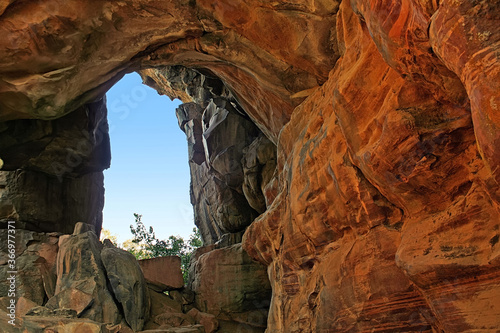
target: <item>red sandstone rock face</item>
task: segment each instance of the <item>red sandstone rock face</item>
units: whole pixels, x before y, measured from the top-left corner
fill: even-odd
[[[445,1],[439,11],[437,11],[430,27],[431,42],[433,49],[447,67],[457,74],[465,86],[470,102],[475,134],[481,155],[493,178],[487,187],[492,198],[496,203],[500,203],[500,194],[499,190],[500,180],[500,130],[499,106],[500,100],[500,59],[499,47],[500,37],[497,32],[500,20],[500,6],[499,2],[477,1]]]
[[[156,67],[173,64],[206,69],[224,81],[249,116],[271,141],[278,144],[278,165],[274,178],[262,189],[267,209],[247,230],[242,244],[250,255],[267,265],[273,291],[268,327],[268,332],[432,332],[494,332],[500,328],[500,209],[500,117],[499,5],[497,1],[369,0],[318,1],[216,1],[164,2],[140,0],[127,3],[52,0],[42,3],[16,0],[0,6],[0,30],[7,38],[0,41],[0,119],[59,117],[100,95],[126,71],[140,69],[150,85],[173,96],[189,99],[189,94],[177,91]]]
[[[139,1],[127,4],[108,1],[91,2],[54,0],[45,2],[28,1],[30,2],[14,1],[5,9],[0,17],[0,34],[7,37],[0,41],[0,57],[2,61],[0,68],[2,83],[1,97],[2,119],[35,117],[44,119],[55,118],[75,109],[75,106],[103,94],[115,82],[119,79],[130,66],[138,68],[135,60],[149,46],[168,43],[189,36],[195,36],[201,33],[201,26],[187,2]]]
[[[432,52],[422,56],[420,51],[431,44],[424,31],[418,44],[414,41],[416,31],[430,22],[426,7],[410,2],[344,1],[339,12],[337,29],[342,55],[327,83],[295,110],[291,120],[281,133],[278,155],[282,158],[281,191],[271,207],[248,229],[244,240],[246,249],[257,258],[271,265],[274,294],[282,296],[273,305],[269,323],[271,329],[290,332],[331,330],[346,331],[396,330],[405,331],[434,329],[449,332],[476,330],[494,330],[500,327],[500,305],[495,299],[500,291],[498,287],[498,206],[495,202],[495,171],[488,168],[488,154],[478,149],[476,124],[458,77],[451,73]],[[489,153],[495,149],[494,141],[488,141]],[[480,94],[473,97],[483,100]]]
[[[8,37],[0,41],[0,58],[4,60],[0,66],[1,90],[1,120],[20,118],[56,118],[101,95],[126,72],[152,66],[176,64],[208,68],[220,77],[235,93],[251,117],[262,126],[268,136],[275,141],[281,128],[288,120],[293,108],[302,99],[291,99],[290,95],[323,83],[337,56],[334,31],[337,2],[319,1],[309,5],[277,4],[237,2],[181,1],[172,2],[140,0],[128,4],[109,1],[91,2],[51,0],[43,3],[14,1],[0,16],[0,33]],[[247,25],[237,20],[251,13]],[[314,32],[314,38],[309,38],[308,30]],[[248,11],[257,6],[258,11]]]
[[[191,283],[191,287],[196,295],[195,300],[196,307],[200,310],[214,315],[219,321],[221,326],[221,332],[231,332],[240,330],[246,332],[263,332],[266,327],[270,289],[269,282],[266,277],[266,267],[252,260],[242,248],[240,244],[213,250],[203,254],[193,263],[194,279]],[[236,330],[230,329],[235,325],[240,327]]]

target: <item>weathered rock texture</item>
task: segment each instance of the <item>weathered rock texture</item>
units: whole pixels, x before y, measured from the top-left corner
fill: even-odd
[[[152,78],[149,72],[143,73],[144,80],[154,86],[160,85],[165,89],[161,91],[193,101],[182,105],[176,111],[180,127],[185,133],[188,141],[189,163],[191,171],[191,198],[194,208],[195,222],[199,227],[206,246],[196,252],[192,258],[189,287],[195,294],[195,306],[200,310],[211,314],[219,321],[221,332],[232,332],[236,330],[244,330],[248,332],[262,332],[266,327],[270,298],[270,288],[264,265],[254,262],[241,248],[242,235],[258,214],[266,210],[266,201],[262,190],[270,181],[276,168],[276,148],[250,120],[232,94],[218,78],[210,78],[210,73],[202,73],[176,66],[157,71]],[[164,87],[164,81],[169,83]]]
[[[101,254],[102,246],[94,231],[83,231],[79,233],[75,229],[75,234],[61,237],[57,259],[57,279],[55,296],[48,301],[47,307],[71,309],[75,310],[77,315],[97,322],[117,324],[121,321],[122,316],[113,298],[116,297],[119,302],[121,294],[114,296],[107,287],[108,279]],[[127,291],[131,294],[133,286],[132,284]],[[113,287],[113,280],[110,279]]]
[[[261,213],[265,211],[265,198],[261,189],[269,183],[276,168],[276,146],[268,140],[242,109],[237,100],[220,79],[216,78],[210,73],[202,73],[179,66],[171,66],[154,72],[148,71],[142,72],[144,81],[164,93],[191,101],[182,105],[176,110],[179,126],[185,133],[188,141],[189,164],[191,172],[191,200],[194,207],[195,223],[200,229],[204,243],[208,245],[221,241],[228,245],[239,243],[244,230]]]
[[[95,226],[95,231],[100,233],[102,222],[102,211],[104,203],[103,170],[110,165],[110,153],[107,118],[107,112],[104,98],[96,102],[85,105],[69,115],[52,121],[30,119],[6,121],[0,125],[0,158],[3,162],[3,167],[0,173],[0,220],[14,220],[19,221],[18,227],[38,231],[57,231],[71,234],[76,221],[84,221]]]
[[[102,261],[114,296],[121,306],[126,321],[130,327],[135,331],[140,331],[143,327],[149,316],[150,302],[146,281],[140,266],[133,255],[125,250],[114,247],[110,242],[104,244],[105,248],[101,252]]]
[[[220,321],[222,333],[232,331],[226,326],[236,323],[248,326],[244,331],[253,332],[263,332],[266,327],[271,290],[265,267],[253,261],[243,249],[240,243],[232,246],[214,250],[201,255],[195,263],[193,272],[194,279],[190,286],[196,296],[195,301],[197,309],[214,315]]]
[[[159,291],[163,291],[181,289],[184,287],[184,282],[181,267],[181,258],[177,256],[168,256],[141,260],[140,259],[139,264],[144,276],[148,283],[158,287]]]
[[[78,333],[85,332],[108,333],[130,333],[150,329],[158,329],[162,332],[205,332],[213,333],[220,326],[215,316],[194,308],[194,293],[187,289],[171,291],[171,295],[158,292],[147,281],[137,260],[131,253],[115,247],[109,240],[99,241],[91,225],[79,222],[75,224],[73,235],[64,235],[57,233],[40,233],[19,229],[15,251],[17,274],[15,274],[16,298],[11,297],[11,281],[6,279],[12,274],[7,260],[11,251],[3,242],[0,248],[0,315],[0,331],[5,332],[55,332]],[[12,298],[14,302],[15,326],[8,323]],[[177,267],[180,275],[180,258],[177,257]],[[254,266],[262,268],[259,264],[253,262]]]
[[[60,134],[48,131],[41,121],[56,123],[101,98],[105,91],[127,71],[140,70],[146,84],[186,103],[178,111],[179,124],[188,139],[195,218],[210,251],[197,257],[200,264],[243,239],[243,249],[267,267],[273,293],[267,327],[268,332],[496,332],[500,326],[500,117],[500,2],[483,0],[380,0],[304,1],[223,0],[165,1],[137,0],[125,2],[68,0],[28,1],[11,0],[0,6],[0,67],[0,117],[11,140],[1,142],[0,156],[10,172],[40,172],[40,163],[63,158],[41,139]],[[59,232],[77,220],[64,220],[62,212],[54,222],[29,213],[28,195],[31,185],[20,190],[15,180],[9,180],[1,198],[13,202],[2,206],[2,219],[14,217],[27,220],[27,229],[49,225]],[[79,169],[67,177],[77,185],[71,189],[80,194],[90,189],[88,182],[77,180],[100,172],[106,163],[92,164],[90,155],[84,154],[84,163],[98,166]],[[98,211],[89,208],[87,222],[99,227]],[[30,147],[21,154],[16,146]]]

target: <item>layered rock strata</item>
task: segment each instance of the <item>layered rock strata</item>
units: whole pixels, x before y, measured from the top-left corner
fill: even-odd
[[[179,126],[186,134],[188,145],[189,164],[191,172],[191,200],[194,207],[195,223],[200,229],[205,246],[222,240],[228,245],[241,242],[241,235],[248,225],[261,213],[266,210],[265,199],[262,190],[270,181],[276,166],[276,148],[252,122],[233,95],[219,79],[179,66],[158,69],[151,78],[148,71],[142,73],[144,81],[164,93],[180,97],[190,102],[182,105],[176,110]]]
[[[213,250],[202,255],[195,261],[191,273],[194,278],[189,287],[194,291],[196,308],[204,312],[212,314],[218,319],[220,326],[220,332],[230,332],[239,330],[247,332],[263,332],[267,325],[268,310],[270,302],[271,290],[267,276],[267,271],[260,265],[254,262],[242,248],[240,243],[232,246]]]
[[[421,0],[386,0],[298,1],[227,0],[98,2],[48,0],[43,2],[11,0],[0,6],[0,32],[6,37],[0,41],[0,118],[5,124],[38,124],[78,113],[80,108],[101,98],[105,91],[127,71],[140,70],[147,85],[186,103],[178,112],[179,121],[188,138],[195,217],[207,246],[197,258],[200,273],[204,262],[243,240],[243,249],[267,267],[272,289],[267,332],[478,332],[496,332],[500,326],[499,279],[500,130],[499,41],[500,6],[497,1]],[[10,202],[2,220],[12,216],[27,220],[27,228],[60,231],[77,219],[56,221],[22,215],[34,205],[18,203],[7,193],[30,193],[9,180],[1,196]],[[10,172],[41,172],[34,156],[46,147],[31,144],[27,154],[2,153],[23,142],[23,134],[14,131],[14,139],[3,145],[0,156]],[[73,180],[100,170],[83,168],[69,177]],[[89,207],[90,222],[99,227],[98,211]],[[29,125],[37,143],[46,133]],[[91,187],[82,181],[76,189],[83,192]],[[62,157],[46,154],[50,160]]]
[[[110,166],[110,148],[105,98],[93,103],[85,105],[67,116],[54,120],[45,120],[29,119],[13,120],[2,123],[0,131],[0,157],[4,163],[0,174],[0,221],[13,220],[18,222],[18,228],[37,231],[72,233],[75,221],[82,221],[95,226],[95,231],[100,233],[102,222],[102,211],[104,204],[104,191],[102,171]]]

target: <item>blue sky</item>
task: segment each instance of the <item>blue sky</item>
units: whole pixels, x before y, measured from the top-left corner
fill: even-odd
[[[191,233],[194,226],[192,207],[190,203],[189,192],[190,179],[185,134],[179,129],[175,113],[176,108],[181,102],[177,100],[171,101],[167,96],[161,96],[154,90],[142,84],[140,76],[136,73],[130,73],[123,78],[107,92],[108,119],[110,127],[111,151],[112,157],[110,169],[105,171],[105,205],[103,215],[103,228],[118,236],[118,240],[122,242],[132,237],[129,226],[134,223],[133,213],[143,214],[142,220],[146,226],[153,226],[157,237],[164,239],[171,235],[179,235],[187,238]]]

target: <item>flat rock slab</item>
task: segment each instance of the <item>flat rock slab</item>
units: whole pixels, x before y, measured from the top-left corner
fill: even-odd
[[[102,333],[109,330],[104,329],[107,325],[86,319],[73,319],[58,317],[25,317],[24,324],[21,329],[26,332],[54,332],[77,333],[83,332],[94,333]]]
[[[138,333],[204,333],[205,331],[203,325],[192,325],[190,326],[179,327],[171,328],[161,328],[150,330],[142,331]]]
[[[155,258],[139,260],[139,264],[143,272],[145,279],[152,284],[159,287],[163,291],[181,289],[184,287],[184,282],[181,269],[181,258],[177,256],[167,256]]]

